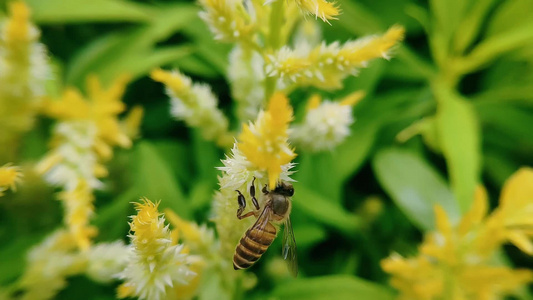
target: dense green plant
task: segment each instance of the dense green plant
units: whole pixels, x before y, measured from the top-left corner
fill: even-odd
[[[257,10],[253,22],[245,11],[264,4],[260,1],[201,1],[197,3],[181,1],[57,0],[25,0],[31,12],[32,34],[19,42],[37,56],[29,60],[14,45],[5,23],[17,13],[8,13],[10,1],[0,1],[0,116],[0,186],[0,298],[115,299],[117,286],[121,297],[134,294],[101,269],[88,267],[103,253],[126,256],[125,243],[137,243],[144,230],[135,220],[172,223],[171,233],[158,226],[157,234],[186,246],[163,246],[194,258],[187,269],[174,270],[190,280],[190,271],[202,274],[202,282],[189,285],[197,289],[173,291],[186,297],[196,294],[198,298],[363,299],[493,299],[510,293],[521,299],[533,298],[524,285],[531,282],[530,262],[533,219],[532,170],[520,167],[533,165],[533,2],[526,0],[345,1],[331,6],[325,1],[275,1]],[[214,231],[218,204],[233,201],[228,211],[235,212],[237,204],[236,192],[224,190],[228,161],[238,156],[229,150],[236,138],[240,146],[252,138],[240,133],[242,124],[253,120],[258,128],[257,111],[271,112],[268,103],[275,91],[283,91],[290,101],[285,111],[294,110],[294,124],[303,126],[321,99],[344,99],[354,120],[348,134],[329,149],[301,140],[295,143],[294,193],[291,217],[298,248],[299,277],[291,278],[280,257],[281,242],[279,237],[256,265],[244,274],[233,270],[228,252],[235,243],[229,235],[241,236],[250,223],[227,217],[239,232]],[[376,33],[394,32],[397,23],[405,28],[405,40],[384,53],[389,60],[373,60],[355,76],[327,77],[329,81],[294,79],[265,68],[287,57],[300,59],[306,68],[323,68],[296,49],[300,38],[317,47],[323,39],[329,45]],[[194,92],[180,90],[183,84],[192,90],[202,82],[209,84],[216,99],[205,105],[211,109],[199,126],[180,114],[171,115],[169,101],[160,82],[166,85],[170,96],[184,102]],[[70,164],[84,161],[73,174],[82,174],[87,167],[96,174],[57,182],[55,190],[42,180],[45,173],[49,183],[60,147],[71,143],[74,135],[79,150],[87,139],[100,146],[80,151]],[[238,8],[233,12],[243,19],[242,32],[255,32],[255,39],[219,32],[215,37],[198,14],[217,3]],[[258,77],[250,62],[250,78],[228,72],[240,59],[252,61],[253,53],[262,54],[264,78]],[[50,257],[68,261],[60,269],[61,281],[38,280]],[[273,9],[288,30],[249,25],[275,24]],[[269,183],[271,169],[258,170],[260,184]],[[308,2],[326,6],[325,15],[309,10]],[[158,206],[147,201],[132,207],[142,197],[161,201]],[[85,206],[77,210],[71,199],[84,199]],[[492,281],[503,277],[510,279],[495,289]],[[256,78],[262,87],[257,95],[252,92]],[[159,69],[180,69],[179,76]],[[473,280],[477,275],[491,273],[480,282]],[[17,76],[5,76],[14,64]],[[244,192],[250,182],[244,181],[237,187]],[[284,130],[279,136],[298,141]],[[240,45],[239,53],[224,41]],[[62,249],[53,249],[54,241],[60,240]],[[282,45],[292,45],[283,56]],[[287,127],[291,115],[282,120]],[[281,30],[277,39],[270,33]],[[42,68],[28,73],[36,64]],[[104,97],[110,105],[97,102]],[[283,168],[281,177],[291,175]]]

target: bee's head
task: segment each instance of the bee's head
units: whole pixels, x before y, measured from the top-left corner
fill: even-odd
[[[285,196],[289,196],[290,197],[294,195],[294,189],[292,185],[292,184],[281,181],[281,182],[278,183],[274,191],[274,192]]]

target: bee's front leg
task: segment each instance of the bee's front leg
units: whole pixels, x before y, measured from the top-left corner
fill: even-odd
[[[244,215],[242,215],[243,212],[246,207],[246,201],[244,196],[239,190],[235,190],[238,192],[238,203],[239,207],[237,211],[237,216],[239,219],[243,219],[250,216],[254,215],[254,212],[249,212]]]
[[[255,183],[255,178],[254,176],[252,183],[250,187],[250,192],[249,190],[250,195],[252,198],[252,202],[256,210],[259,210],[260,208],[260,207],[257,200],[255,196],[255,186],[254,181]]]

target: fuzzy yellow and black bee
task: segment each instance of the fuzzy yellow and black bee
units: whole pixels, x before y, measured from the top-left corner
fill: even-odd
[[[265,198],[264,205],[261,211],[258,201],[255,196],[255,177],[249,191],[255,209],[243,215],[244,210],[246,207],[246,200],[243,194],[237,190],[239,207],[237,211],[237,218],[242,219],[252,216],[258,217],[255,224],[247,230],[237,246],[233,260],[233,265],[235,270],[250,268],[266,251],[272,243],[276,236],[277,232],[275,224],[284,224],[282,256],[286,260],[290,273],[296,277],[298,272],[296,246],[294,235],[290,219],[291,205],[291,198],[295,192],[292,184],[284,182],[279,182],[275,189],[269,191],[266,185],[262,190]]]

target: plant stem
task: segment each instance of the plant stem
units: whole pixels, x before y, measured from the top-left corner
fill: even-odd
[[[278,0],[273,2],[271,11],[270,15],[269,34],[267,41],[267,49],[272,52],[273,52],[279,49],[283,43],[281,35],[281,31],[283,23],[284,17],[284,4],[283,0]],[[266,77],[265,82],[265,100],[268,100],[276,90],[277,79],[276,75],[271,77]]]

